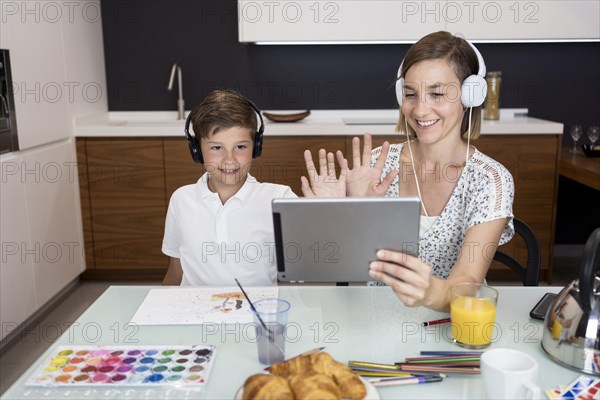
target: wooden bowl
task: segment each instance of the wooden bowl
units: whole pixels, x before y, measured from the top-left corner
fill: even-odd
[[[271,121],[276,122],[296,122],[301,120],[305,118],[310,115],[310,110],[306,110],[306,111],[295,113],[280,114],[268,112],[264,112],[262,113],[265,117]]]

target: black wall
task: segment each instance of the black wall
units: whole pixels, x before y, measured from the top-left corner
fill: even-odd
[[[187,110],[197,105],[210,90],[219,87],[234,88],[251,98],[263,109],[389,109],[397,107],[392,84],[398,67],[409,45],[329,45],[267,46],[238,44],[237,5],[236,0],[162,0],[128,1],[102,0],[102,11],[109,104],[110,111],[163,110],[176,110],[177,93],[166,90],[172,63],[177,62],[183,67],[184,95]],[[600,95],[600,43],[532,43],[528,44],[477,44],[490,70],[502,70],[501,107],[527,107],[531,116],[565,123],[565,129],[574,124],[599,125]],[[582,233],[575,233],[576,241],[581,241]],[[572,143],[566,134],[563,142]],[[569,29],[558,25],[556,29]]]

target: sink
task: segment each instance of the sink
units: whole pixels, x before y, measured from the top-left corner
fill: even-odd
[[[84,126],[86,123],[93,124],[103,124],[116,127],[147,128],[180,128],[182,132],[185,124],[185,119],[177,119],[177,111],[135,111],[131,112],[125,111],[117,111],[106,114],[104,119],[99,119],[89,118],[89,122],[85,117],[78,118]],[[184,115],[187,116],[189,112]]]

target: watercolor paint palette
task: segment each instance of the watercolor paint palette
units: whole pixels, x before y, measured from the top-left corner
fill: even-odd
[[[101,385],[120,386],[141,386],[146,387],[157,386],[199,387],[206,383],[216,352],[215,346],[193,346],[61,346],[55,349],[52,354],[28,380],[27,386],[80,386],[88,387]]]

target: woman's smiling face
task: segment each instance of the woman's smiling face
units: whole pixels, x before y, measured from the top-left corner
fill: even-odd
[[[461,138],[461,125],[463,117],[463,107],[460,100],[461,84],[455,72],[445,59],[433,59],[419,62],[415,64],[406,72],[404,82],[404,97],[401,109],[408,123],[414,130],[420,143],[427,144],[436,143],[448,138]]]

